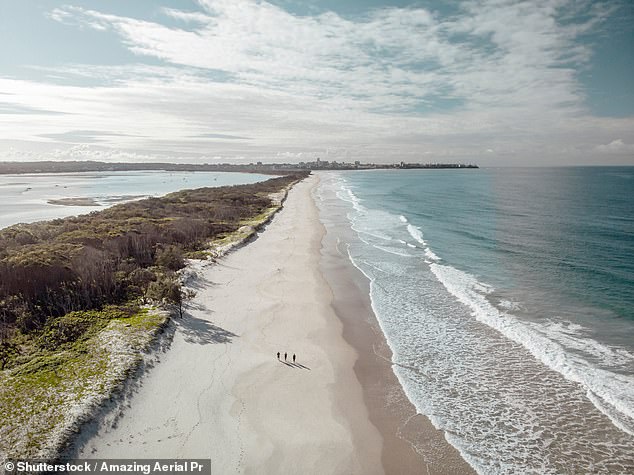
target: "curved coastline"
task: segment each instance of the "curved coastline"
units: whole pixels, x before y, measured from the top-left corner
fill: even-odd
[[[217,263],[192,265],[183,277],[186,285],[198,291],[184,318],[171,321],[170,351],[152,352],[153,369],[134,381],[132,391],[106,405],[82,431],[65,453],[85,457],[157,456],[172,453],[181,456],[208,454],[220,464],[248,471],[256,466],[270,474],[291,466],[318,467],[325,473],[473,473],[472,469],[427,418],[417,413],[393,371],[391,351],[372,308],[368,281],[348,258],[340,238],[347,228],[332,229],[337,210],[324,212],[316,200],[319,178],[315,177],[293,187],[287,204],[285,192],[277,197],[284,209],[269,216],[261,226],[246,226],[232,253],[221,247],[216,250]],[[300,349],[298,366],[275,360],[274,352],[282,348]],[[270,231],[252,236],[266,224]]]
[[[254,241],[218,259],[216,263],[198,266],[187,283],[198,291],[183,319],[174,319],[175,331],[170,350],[161,356],[161,361],[144,377],[127,403],[111,412],[77,445],[75,455],[87,457],[156,457],[172,454],[182,457],[210,457],[216,467],[234,467],[238,472],[279,473],[297,473],[301,468],[311,473],[384,473],[380,462],[381,436],[369,419],[362,392],[353,370],[357,353],[341,338],[342,326],[331,307],[332,295],[318,268],[323,230],[310,194],[314,181],[309,179],[293,187],[283,208]],[[276,359],[276,351],[288,352],[289,359]],[[297,352],[297,364],[290,359],[293,352]]]
[[[358,356],[354,366],[354,372],[361,385],[370,420],[379,431],[383,439],[381,460],[386,473],[408,473],[463,474],[476,473],[455,447],[448,442],[443,431],[435,428],[430,419],[419,413],[410,399],[393,369],[392,351],[373,309],[370,291],[370,281],[352,262],[347,253],[346,240],[351,238],[351,231],[344,221],[346,217],[335,209],[320,204],[320,195],[314,191],[313,199],[320,213],[319,217],[326,231],[322,239],[320,271],[333,292],[332,307],[343,326],[342,336],[347,343],[354,348]]]
[[[34,348],[28,353],[16,354],[12,361],[3,360],[0,390],[2,425],[5,435],[0,446],[0,459],[24,457],[34,457],[52,460],[73,449],[67,445],[84,424],[96,419],[104,405],[110,407],[108,400],[119,399],[119,391],[138,375],[137,369],[145,359],[145,352],[153,353],[157,335],[168,324],[167,312],[153,312],[131,296],[124,302],[114,299],[99,307],[85,303],[85,307],[50,319],[51,323],[42,331],[19,336]],[[289,188],[296,180],[269,189],[268,197],[261,207],[241,216],[229,233],[211,235],[202,243],[213,247],[191,254],[194,259],[211,254],[218,257],[248,241],[280,210]],[[50,223],[19,226],[2,232],[9,258],[20,253],[20,243],[12,240],[12,229],[32,231],[32,239],[44,255],[63,231],[44,233]],[[78,230],[88,229],[94,240],[90,244],[98,246],[96,224],[77,218],[69,218]],[[67,341],[59,338],[56,325],[75,329]],[[189,267],[182,269],[180,279],[175,272],[170,278],[185,280]],[[112,212],[102,220],[117,223]],[[165,198],[170,199],[201,190],[193,190]],[[117,211],[134,213],[124,206]],[[205,197],[208,203],[213,203],[212,194]],[[224,192],[216,190],[217,198],[222,198]],[[179,310],[163,301],[171,311]],[[45,261],[53,268],[58,263]],[[59,253],[59,259],[65,259],[67,255]],[[66,221],[60,220],[56,225],[63,225]],[[126,228],[118,228],[123,235]],[[9,348],[16,344],[9,340]],[[8,275],[5,262],[4,275]]]

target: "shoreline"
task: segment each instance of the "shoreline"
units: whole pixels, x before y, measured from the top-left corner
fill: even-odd
[[[194,189],[261,183],[276,176],[264,174],[255,174],[232,172],[172,172],[149,171],[92,172],[44,174],[8,175],[0,175],[0,198],[6,206],[0,210],[0,230],[19,225],[83,216],[95,211],[104,211],[116,205],[151,198],[163,198],[169,194]]]
[[[171,319],[166,311],[139,305],[136,314],[128,314],[126,305],[136,305],[131,301],[126,304],[110,305],[100,309],[79,310],[68,314],[70,323],[63,323],[70,326],[78,317],[94,323],[64,346],[44,346],[28,360],[3,370],[1,375],[0,395],[5,403],[2,428],[6,433],[6,444],[0,444],[0,461],[6,458],[33,457],[55,460],[72,452],[76,433],[83,431],[108,411],[109,407],[123,402],[127,388],[134,386],[142,373],[139,368],[149,361],[146,357],[158,358],[154,351],[157,334],[161,333]],[[282,189],[268,193],[270,206],[240,220],[241,226],[222,238],[211,239],[210,248],[197,254],[218,256],[249,241],[281,209],[290,185],[286,184]],[[182,277],[186,277],[189,269],[185,268]],[[49,330],[47,335],[57,335]]]
[[[337,234],[327,227],[315,198],[320,177],[310,177],[292,187],[284,206],[270,217],[264,231],[211,263],[199,262],[187,267],[187,285],[198,292],[183,319],[174,318],[169,349],[153,355],[154,367],[129,385],[131,390],[101,412],[97,418],[85,426],[66,453],[81,458],[169,457],[211,458],[214,467],[234,468],[240,473],[292,473],[302,468],[323,473],[475,473],[426,418],[416,412],[392,370],[391,352],[372,309],[368,281],[337,248]],[[289,362],[275,360],[275,351],[290,349]],[[292,352],[298,353],[297,365],[289,363]]]
[[[174,318],[175,330],[170,350],[161,355],[159,363],[139,381],[131,397],[103,417],[92,434],[85,433],[77,441],[75,453],[79,457],[102,458],[142,457],[211,458],[214,467],[246,473],[297,473],[298,469],[321,473],[382,473],[380,458],[381,436],[369,420],[361,388],[352,369],[357,355],[341,336],[342,326],[330,305],[332,295],[318,268],[323,227],[318,220],[318,211],[309,193],[317,179],[309,178],[292,187],[284,207],[255,240],[211,264],[200,266],[189,284],[198,292],[183,319]],[[289,361],[276,361],[275,353],[289,351]],[[291,353],[297,353],[297,364],[290,364]]]
[[[333,293],[332,307],[343,325],[342,337],[356,351],[358,356],[353,369],[363,389],[364,400],[368,409],[370,421],[377,427],[383,439],[381,460],[386,473],[476,474],[475,470],[464,460],[458,451],[445,439],[443,431],[435,428],[427,417],[417,412],[392,368],[392,351],[381,328],[373,309],[370,294],[370,282],[351,262],[345,253],[345,242],[352,237],[352,231],[338,220],[342,216],[336,216],[336,211],[323,212],[323,207],[318,206],[321,220],[326,232],[322,240],[320,268]]]

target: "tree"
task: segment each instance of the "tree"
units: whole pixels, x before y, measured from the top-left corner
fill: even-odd
[[[175,271],[180,269],[184,267],[185,263],[182,250],[179,247],[172,245],[166,247],[158,249],[156,256],[156,264],[162,267]]]
[[[196,295],[194,291],[190,289],[184,289],[176,277],[172,276],[166,276],[154,282],[151,282],[148,288],[148,296],[152,299],[174,307],[178,310],[179,316],[183,318],[184,303]]]
[[[148,294],[151,283],[157,280],[157,276],[153,270],[146,268],[139,268],[132,271],[129,275],[129,279],[131,283],[130,289],[135,290],[136,288],[138,294],[140,294],[142,303],[146,304],[146,300],[149,296]]]
[[[178,284],[178,287],[171,287],[167,296],[167,302],[175,306],[178,310],[180,318],[184,317],[183,316],[183,311],[184,303],[188,300],[192,299],[196,294],[193,290],[184,288]]]
[[[19,348],[11,341],[12,335],[12,329],[7,325],[5,312],[0,311],[0,319],[1,317],[0,326],[0,370],[3,370],[8,362],[19,354]]]
[[[10,341],[7,340],[0,342],[0,370],[4,370],[7,363],[19,354],[19,349],[17,345]]]

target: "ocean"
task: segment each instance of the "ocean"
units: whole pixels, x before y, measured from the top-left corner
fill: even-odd
[[[338,247],[369,280],[372,306],[393,354],[393,368],[406,393],[419,412],[426,415],[477,472],[482,474],[549,473],[634,473],[634,168],[581,167],[577,168],[550,168],[455,170],[384,170],[323,173],[316,197],[323,214],[335,209],[343,213],[352,233]]]
[[[0,229],[17,223],[25,223],[58,218],[100,210],[118,203],[151,196],[161,196],[177,190],[254,183],[272,178],[268,175],[226,172],[183,172],[161,171],[131,171],[127,172],[89,172],[0,175]],[[50,204],[49,200],[69,199],[67,198],[88,198],[93,200],[95,204],[91,206],[72,206],[56,204]]]

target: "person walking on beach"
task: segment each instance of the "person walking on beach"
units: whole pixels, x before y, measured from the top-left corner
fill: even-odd
[[[294,353],[293,355],[293,362],[294,364],[296,360],[296,356]]]
[[[287,355],[286,351],[284,355],[285,361],[287,361]]]
[[[278,350],[277,354],[277,358],[279,361],[280,357],[280,353]]]

